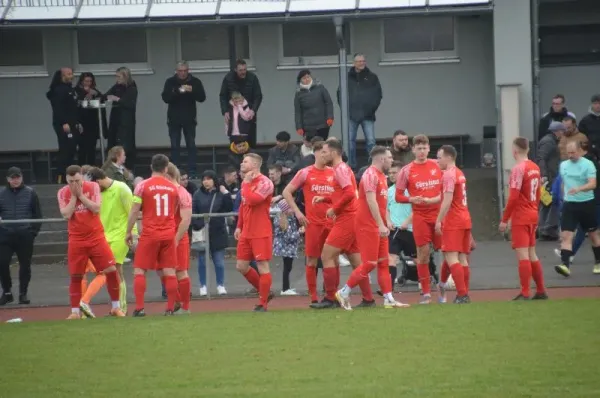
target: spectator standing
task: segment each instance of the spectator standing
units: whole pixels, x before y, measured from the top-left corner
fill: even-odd
[[[74,159],[76,154],[82,128],[79,122],[79,112],[77,102],[77,96],[76,92],[72,86],[73,76],[72,68],[64,67],[54,73],[49,89],[46,95],[51,104],[52,110],[52,124],[58,140],[58,157],[57,161],[58,177],[58,182],[61,183],[64,179],[66,168],[70,165],[75,163]]]
[[[591,105],[588,114],[582,118],[579,124],[579,130],[587,136],[591,143],[591,152],[594,152],[596,156],[600,156],[600,94],[596,94],[591,99]]]
[[[193,197],[193,214],[218,213],[224,213],[231,212],[233,208],[233,204],[230,195],[223,187],[219,188],[217,184],[217,176],[215,172],[211,170],[206,170],[202,176],[202,185],[195,193]],[[225,273],[224,269],[225,255],[225,250],[228,245],[228,237],[225,219],[224,217],[212,217],[209,222],[208,230],[205,230],[205,235],[209,243],[209,255],[214,264],[218,294],[223,295],[227,294],[225,287]],[[198,256],[198,269],[200,284],[199,292],[200,296],[207,296],[206,277],[206,265],[204,252]],[[192,222],[193,230],[198,231],[205,228],[205,223],[203,218],[194,218]]]
[[[415,159],[414,154],[410,145],[408,135],[402,130],[398,130],[394,132],[391,150],[392,155],[395,162],[402,167],[408,164]]]
[[[133,185],[134,178],[133,174],[125,168],[126,157],[126,152],[122,146],[113,146],[108,152],[107,158],[102,168],[108,178],[126,183],[131,190],[134,191],[134,183]]]
[[[106,99],[112,102],[107,136],[108,142],[108,149],[118,145],[122,146],[127,153],[125,164],[128,169],[135,172],[136,149],[135,131],[136,133],[136,113],[138,93],[137,85],[133,79],[130,70],[125,67],[119,67],[116,72],[116,84],[111,87],[105,95]]]
[[[558,175],[560,159],[559,142],[567,128],[560,122],[552,122],[548,129],[550,133],[544,136],[538,143],[537,156],[537,163],[540,169],[540,173],[542,177],[542,182],[544,187],[551,187],[554,180]],[[542,239],[549,240],[558,240],[558,213],[554,206],[547,206],[540,204],[539,226],[538,230]]]
[[[251,148],[255,148],[257,140],[257,113],[262,101],[263,97],[258,77],[253,73],[248,71],[246,63],[242,58],[236,61],[235,70],[226,74],[223,80],[220,92],[220,104],[221,112],[225,119],[225,123],[229,124],[230,119],[229,106],[229,102],[234,92],[240,93],[248,103],[249,109],[253,111],[254,115],[247,140]]]
[[[180,183],[187,191],[193,197],[194,194],[198,188],[194,182],[190,181],[190,177],[186,171],[184,170],[180,170]]]
[[[206,99],[205,91],[201,81],[189,73],[189,64],[185,61],[179,61],[176,66],[176,71],[175,75],[166,79],[162,93],[162,100],[168,105],[167,116],[167,121],[168,131],[171,142],[171,159],[173,163],[180,167],[180,152],[182,132],[185,141],[188,159],[188,171],[193,179],[196,174],[196,148],[195,139],[196,135],[197,115],[196,102],[203,103]]]
[[[324,140],[328,138],[330,129],[334,121],[333,103],[327,89],[317,80],[312,78],[311,73],[307,68],[300,71],[297,77],[297,88],[294,99],[295,121],[296,130],[298,134],[308,140],[315,136],[321,136]]]
[[[556,94],[552,100],[552,104],[550,108],[549,112],[545,113],[540,120],[538,127],[538,142],[546,135],[549,133],[549,126],[553,121],[557,122],[561,122],[565,117],[569,116],[576,119],[576,115],[568,110],[565,105],[565,99],[564,95],[560,94]]]
[[[277,213],[273,220],[274,235],[273,238],[273,256],[282,257],[283,265],[283,275],[281,295],[288,296],[294,296],[298,294],[295,289],[291,288],[290,281],[290,274],[292,270],[294,259],[297,258],[297,253],[300,237],[299,226],[291,208],[283,198],[272,204]]]
[[[288,181],[293,175],[293,171],[296,170],[301,158],[300,151],[296,145],[290,143],[291,135],[285,131],[281,131],[276,136],[276,145],[269,150],[267,162],[267,166],[280,165],[282,168],[283,180]]]
[[[382,89],[378,76],[367,67],[365,55],[358,53],[354,55],[354,64],[348,73],[349,128],[349,140],[348,147],[349,149],[348,160],[349,165],[354,168],[358,167],[356,157],[356,143],[358,127],[362,128],[365,138],[367,147],[366,150],[368,155],[375,144],[375,138],[374,125],[376,118],[376,113],[380,105],[382,98]],[[340,91],[339,88],[337,94],[339,104],[341,104]]]
[[[80,137],[79,144],[78,158],[80,166],[87,165],[96,165],[96,152],[98,140],[100,137],[100,129],[98,117],[98,109],[91,107],[85,107],[84,104],[89,104],[89,100],[100,100],[102,93],[97,89],[95,77],[91,72],[85,72],[80,75],[75,89],[78,101],[80,101],[82,106],[79,112],[79,116],[78,120],[83,130]],[[101,109],[103,127],[103,131],[107,132],[106,109]]]
[[[587,150],[587,145],[588,139],[586,135],[578,131],[577,124],[575,119],[567,115],[562,122],[565,128],[565,132],[559,142],[559,149],[560,157],[561,161],[566,160],[568,156],[566,148],[568,142],[575,141],[579,141],[582,146],[585,142]]]
[[[28,289],[31,278],[31,261],[33,253],[34,241],[40,230],[42,223],[18,223],[4,224],[0,223],[0,282],[4,293],[0,299],[0,306],[14,301],[12,293],[12,282],[10,272],[10,265],[13,254],[16,254],[19,264],[19,304],[29,304]],[[34,190],[24,184],[21,170],[16,167],[10,167],[7,173],[7,186],[0,188],[0,220],[42,219],[42,215],[38,196]]]

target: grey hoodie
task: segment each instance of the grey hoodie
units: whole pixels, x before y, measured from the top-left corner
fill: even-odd
[[[327,89],[317,80],[313,79],[311,86],[307,88],[298,83],[294,101],[296,130],[302,129],[306,132],[315,130],[327,127],[327,119],[333,119],[333,103]]]

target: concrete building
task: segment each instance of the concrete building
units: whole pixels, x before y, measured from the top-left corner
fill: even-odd
[[[583,117],[591,95],[600,90],[600,51],[600,6],[597,1],[575,0],[539,0],[539,10],[526,0],[213,0],[0,0],[0,128],[3,152],[52,151],[58,146],[51,125],[51,108],[45,96],[53,70],[69,64],[78,72],[90,71],[97,75],[100,90],[106,90],[114,81],[114,69],[123,65],[131,67],[139,89],[137,147],[168,147],[165,106],[160,95],[165,79],[173,74],[176,61],[183,58],[191,63],[193,74],[203,81],[208,100],[198,106],[197,145],[219,145],[227,143],[217,100],[222,79],[229,68],[228,25],[235,24],[237,56],[245,58],[260,80],[264,97],[259,116],[258,141],[273,142],[278,130],[294,131],[293,98],[298,70],[309,67],[333,95],[338,87],[338,50],[332,16],[343,15],[349,53],[365,53],[369,68],[378,74],[383,86],[383,101],[376,118],[376,137],[387,138],[399,127],[412,134],[420,132],[438,136],[469,135],[469,143],[481,144],[485,126],[498,126],[499,85],[518,84],[518,133],[533,139],[536,112],[545,113],[555,92],[566,95],[568,109]],[[537,31],[540,35],[539,74],[536,67],[537,52],[532,44]],[[339,111],[336,107],[334,134],[340,135]]]

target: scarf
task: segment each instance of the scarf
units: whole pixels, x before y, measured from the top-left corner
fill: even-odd
[[[240,135],[239,126],[239,117],[246,121],[249,121],[253,119],[255,114],[253,110],[248,107],[248,103],[245,99],[242,104],[238,105],[233,104],[235,103],[231,99],[229,103],[232,107],[233,111],[229,123],[232,123],[231,136]],[[226,122],[225,129],[227,135],[229,130],[229,126]]]

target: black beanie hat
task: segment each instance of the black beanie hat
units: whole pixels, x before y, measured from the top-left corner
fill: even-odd
[[[300,83],[301,79],[305,76],[307,75],[311,75],[311,74],[310,70],[306,69],[302,69],[298,74],[297,79],[297,83]]]

